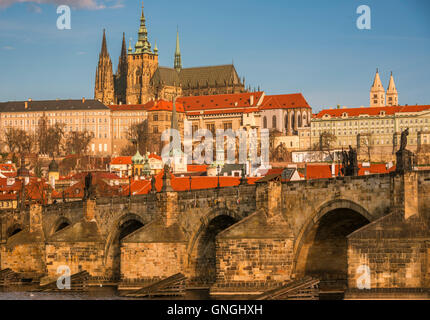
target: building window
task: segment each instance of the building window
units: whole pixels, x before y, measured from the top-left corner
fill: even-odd
[[[266,129],[267,129],[267,119],[265,115],[263,118],[263,128]]]
[[[277,128],[277,120],[275,114],[272,118],[272,128],[275,129]]]
[[[215,135],[215,124],[213,123],[209,124],[206,125],[207,129],[207,130],[211,131],[212,135]]]

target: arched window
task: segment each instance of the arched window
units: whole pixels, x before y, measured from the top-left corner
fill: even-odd
[[[286,114],[285,117],[285,130],[288,131],[289,125],[289,121],[288,114]]]
[[[263,118],[263,128],[266,129],[267,127],[267,118],[265,115]]]
[[[272,119],[272,128],[275,129],[277,128],[277,120],[275,114]]]
[[[307,124],[307,117],[306,113],[303,113],[303,126],[306,126]]]
[[[295,112],[293,112],[295,111],[291,112],[291,128],[294,130],[296,122],[295,116]]]
[[[297,117],[298,119],[298,127],[302,127],[302,117],[300,111]]]

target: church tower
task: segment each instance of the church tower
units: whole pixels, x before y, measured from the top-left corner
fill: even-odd
[[[95,91],[94,98],[100,101],[105,104],[110,104],[114,102],[114,80],[112,68],[112,63],[108,53],[106,41],[106,35],[104,29],[103,34],[102,47],[100,52],[98,65],[96,73],[95,86]]]
[[[177,72],[180,72],[182,68],[181,55],[179,41],[179,31],[177,30],[176,48],[175,52],[174,63],[174,67]]]
[[[128,74],[127,78],[126,101],[127,104],[144,104],[152,99],[154,95],[150,87],[150,81],[158,66],[158,50],[155,45],[154,53],[151,48],[151,45],[148,40],[148,32],[146,26],[146,20],[144,15],[143,6],[140,21],[140,26],[138,34],[138,40],[135,46],[134,52],[129,51],[127,58],[128,60]]]
[[[373,84],[370,91],[370,107],[378,107],[385,106],[385,90],[381,82],[378,69],[377,69]]]
[[[386,96],[387,106],[398,106],[398,94],[394,81],[392,71],[391,74],[389,83]]]
[[[125,38],[125,33],[123,33],[123,37],[122,44],[121,54],[119,58],[117,73],[115,77],[115,99],[117,104],[126,104],[127,79],[128,71],[127,50]]]

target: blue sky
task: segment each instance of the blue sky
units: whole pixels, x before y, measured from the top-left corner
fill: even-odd
[[[253,87],[259,86],[269,94],[302,92],[315,111],[338,104],[353,107],[369,104],[369,91],[376,68],[379,68],[384,87],[388,85],[390,70],[394,73],[400,104],[430,104],[430,0],[326,0],[219,0],[215,1],[199,0],[147,0],[144,4],[150,43],[157,41],[160,65],[172,67],[177,25],[180,33],[183,67],[234,63],[239,74]],[[141,0],[0,0],[0,101],[19,100],[93,97],[94,81],[103,28],[107,30],[108,48],[116,70],[123,32],[135,42],[139,25]],[[72,30],[56,30],[57,4],[72,4]],[[361,5],[368,5],[371,10],[371,30],[360,30],[356,28],[357,8]]]

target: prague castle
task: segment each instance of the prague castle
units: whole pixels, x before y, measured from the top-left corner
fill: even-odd
[[[140,20],[140,26],[138,34],[138,40],[133,51],[130,43],[128,50],[126,46],[125,34],[123,34],[122,48],[119,59],[117,73],[113,74],[113,66],[108,52],[105,31],[103,33],[102,47],[100,52],[95,81],[95,99],[107,104],[144,104],[151,100],[158,99],[172,100],[173,96],[183,96],[206,95],[229,94],[246,92],[245,87],[245,79],[240,79],[233,65],[212,66],[189,68],[183,68],[179,42],[179,33],[177,33],[176,44],[176,50],[174,56],[174,67],[161,67],[158,63],[158,49],[155,42],[153,49],[148,39],[148,33],[143,8]]]

